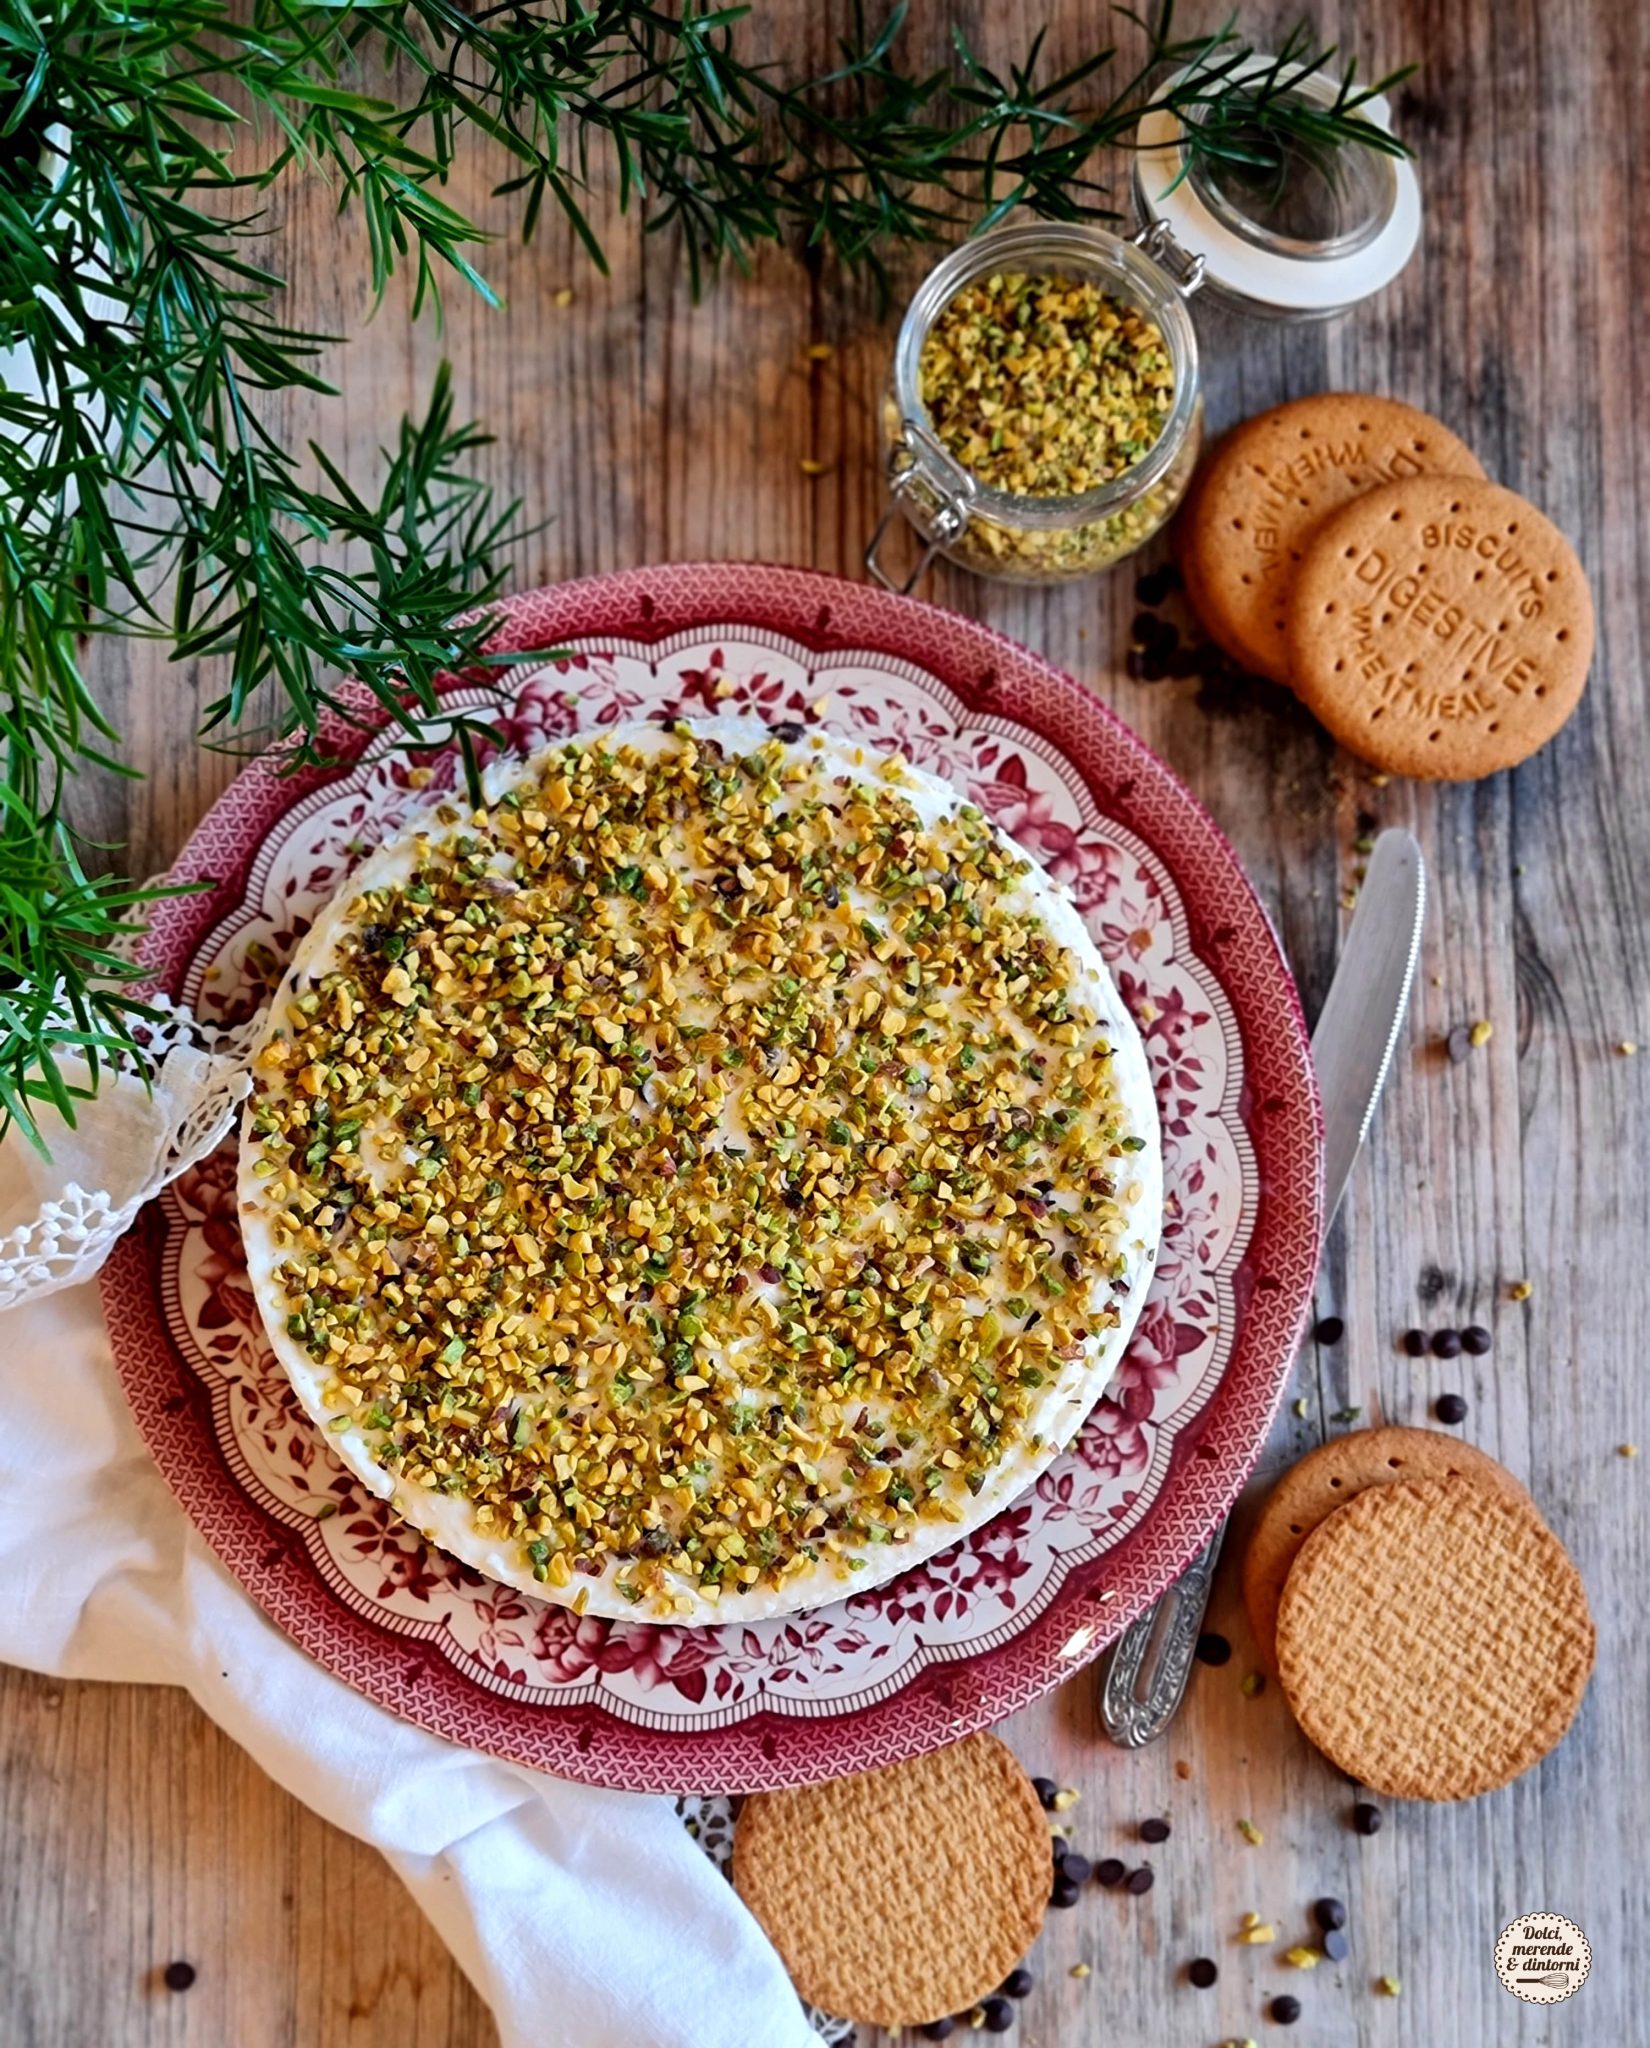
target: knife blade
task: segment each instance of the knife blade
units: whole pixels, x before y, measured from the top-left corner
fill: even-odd
[[[1399,1041],[1418,961],[1427,897],[1425,861],[1411,833],[1389,828],[1375,842],[1336,971],[1311,1040],[1324,1116],[1324,1231],[1334,1219],[1371,1123]],[[1139,1748],[1165,1732],[1183,1697],[1225,1532],[1224,1522],[1174,1585],[1124,1630],[1113,1650],[1100,1687],[1100,1715],[1108,1736],[1122,1747]]]
[[[1407,1010],[1417,964],[1426,904],[1426,874],[1421,850],[1409,832],[1390,828],[1376,839],[1338,965],[1311,1040],[1324,1116],[1325,1232],[1334,1220],[1387,1078]]]

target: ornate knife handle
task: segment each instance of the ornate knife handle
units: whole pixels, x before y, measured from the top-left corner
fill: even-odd
[[[1225,1522],[1177,1581],[1126,1629],[1113,1649],[1100,1692],[1100,1715],[1108,1736],[1121,1747],[1139,1748],[1161,1736],[1172,1720],[1184,1694],[1210,1594],[1214,1572],[1226,1531]],[[1156,1649],[1148,1668],[1146,1661],[1155,1637]]]

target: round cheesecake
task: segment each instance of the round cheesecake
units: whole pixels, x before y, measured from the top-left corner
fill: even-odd
[[[252,1283],[274,1351],[336,1454],[408,1523],[480,1573],[593,1614],[691,1624],[781,1615],[878,1585],[1000,1511],[1063,1449],[1113,1375],[1149,1287],[1161,1222],[1161,1157],[1153,1094],[1139,1038],[1072,903],[1035,862],[943,781],[840,738],[715,718],[612,728],[488,770],[480,808],[448,799],[362,862],[304,939],[269,1008],[242,1133],[240,1204]]]

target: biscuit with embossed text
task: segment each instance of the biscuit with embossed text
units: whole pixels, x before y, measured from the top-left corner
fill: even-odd
[[[1189,596],[1211,638],[1250,670],[1289,683],[1286,625],[1290,589],[1305,548],[1322,521],[1346,502],[1386,483],[1426,472],[1481,477],[1482,467],[1464,443],[1429,415],[1398,401],[1358,394],[1322,393],[1256,415],[1231,431],[1201,467],[1180,526],[1180,557]]]
[[[1594,645],[1594,608],[1587,578],[1571,544],[1553,523],[1516,493],[1490,482],[1417,476],[1366,494],[1322,523],[1297,572],[1289,610],[1289,654],[1293,684],[1302,701],[1346,748],[1387,771],[1428,779],[1473,780],[1523,761],[1554,736],[1574,711],[1586,682]]]

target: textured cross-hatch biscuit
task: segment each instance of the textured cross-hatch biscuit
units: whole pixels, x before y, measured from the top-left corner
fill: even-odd
[[[1392,1426],[1351,1432],[1335,1438],[1307,1454],[1282,1476],[1264,1502],[1247,1544],[1243,1562],[1243,1594],[1251,1627],[1265,1662],[1276,1670],[1276,1614],[1290,1570],[1312,1532],[1369,1487],[1418,1480],[1461,1476],[1532,1507],[1527,1492],[1506,1469],[1478,1449],[1440,1431]]]
[[[1277,1623],[1278,1664],[1286,1698],[1304,1732],[1334,1764],[1361,1783],[1391,1797],[1454,1801],[1494,1789],[1531,1768],[1556,1746],[1577,1713],[1594,1662],[1595,1636],[1584,1587],[1565,1549],[1532,1509],[1462,1477],[1374,1487],[1329,1518],[1305,1543],[1285,1586]]]
[[[1286,630],[1290,592],[1305,549],[1323,520],[1344,504],[1383,484],[1424,473],[1480,478],[1482,467],[1462,441],[1426,414],[1397,401],[1357,394],[1325,393],[1286,404],[1247,420],[1231,431],[1203,465],[1181,523],[1181,560],[1189,594],[1208,632],[1229,654],[1255,672],[1286,684],[1292,682]]]
[[[1319,526],[1296,575],[1289,608],[1288,645],[1292,684],[1308,708],[1348,749],[1390,772],[1430,779],[1473,779],[1519,763],[1551,739],[1570,716],[1584,689],[1594,645],[1594,607],[1584,571],[1570,543],[1545,516],[1512,491],[1486,482],[1423,476],[1386,486],[1350,504]]]
[[[1048,1820],[1024,1771],[998,1738],[982,1733],[925,1756],[860,1775],[791,1791],[753,1795],[740,1811],[732,1872],[739,1893],[775,1944],[800,1995],[827,2012],[883,2028],[920,2025],[968,2006],[995,1989],[1034,1943],[1048,1905],[1052,1869]]]

